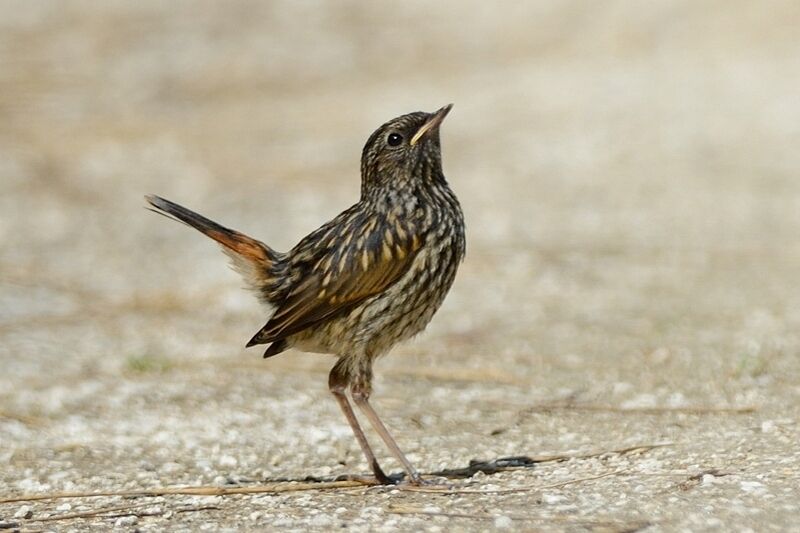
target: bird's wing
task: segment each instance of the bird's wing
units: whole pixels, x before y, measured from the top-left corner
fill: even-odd
[[[408,269],[423,243],[423,237],[411,228],[395,220],[390,222],[376,218],[369,219],[358,213],[353,213],[346,221],[333,221],[305,239],[289,254],[292,262],[289,275],[296,279],[283,302],[279,304],[274,314],[264,327],[250,340],[248,346],[281,340],[337,313],[353,307],[365,299],[380,293],[397,281]]]

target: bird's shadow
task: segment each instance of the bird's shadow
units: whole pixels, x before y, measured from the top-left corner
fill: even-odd
[[[538,459],[527,456],[509,456],[488,461],[472,459],[466,467],[450,468],[437,471],[420,473],[424,476],[437,477],[451,479],[468,479],[479,473],[487,475],[493,475],[504,471],[531,468],[548,459]],[[342,481],[355,479],[370,480],[372,476],[364,476],[341,475],[337,476],[307,476],[302,478],[282,477],[263,479],[262,482],[275,483],[302,482],[306,483]],[[392,482],[399,483],[403,481],[407,475],[403,472],[399,472],[388,475]]]

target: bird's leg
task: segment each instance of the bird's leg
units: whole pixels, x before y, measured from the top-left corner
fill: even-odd
[[[351,385],[351,392],[355,403],[359,407],[395,457],[402,465],[408,476],[410,483],[414,485],[422,485],[423,481],[418,472],[405,456],[377,414],[368,401],[371,391],[371,385],[368,381],[362,382],[356,382]]]
[[[391,479],[384,473],[376,459],[374,454],[365,436],[345,393],[348,383],[348,374],[345,365],[341,364],[341,359],[333,368],[329,375],[329,389],[334,396],[346,418],[378,483],[383,484],[392,484]]]

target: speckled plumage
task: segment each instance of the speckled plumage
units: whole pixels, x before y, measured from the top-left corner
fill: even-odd
[[[465,251],[464,221],[460,205],[446,182],[441,165],[439,125],[452,107],[448,105],[435,113],[414,112],[385,123],[370,136],[363,150],[361,164],[362,184],[360,201],[300,241],[291,251],[282,254],[251,238],[221,226],[185,208],[158,197],[146,197],[153,207],[194,227],[219,242],[249,285],[273,312],[264,327],[253,336],[248,345],[270,344],[264,357],[272,356],[292,347],[307,351],[335,354],[339,359],[331,372],[330,386],[346,415],[379,481],[387,481],[364,437],[343,392],[348,389],[368,417],[406,469],[412,482],[420,482],[419,476],[407,461],[369,406],[373,360],[389,351],[393,345],[422,331],[438,309],[451,286]]]

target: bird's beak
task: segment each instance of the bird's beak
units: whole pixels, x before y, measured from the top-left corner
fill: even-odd
[[[413,146],[428,132],[437,128],[447,115],[453,106],[453,104],[448,104],[437,111],[432,115],[430,119],[421,126],[410,140],[409,144]]]

